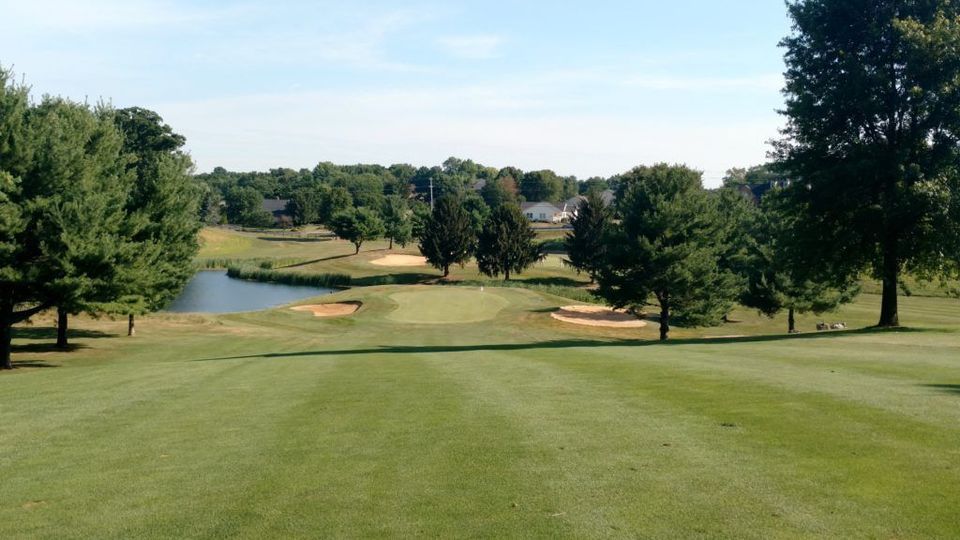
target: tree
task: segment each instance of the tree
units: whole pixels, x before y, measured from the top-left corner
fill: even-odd
[[[316,189],[308,188],[300,188],[292,193],[287,205],[287,211],[291,215],[295,225],[300,226],[319,222],[322,202],[320,194]]]
[[[462,206],[460,198],[452,194],[448,194],[443,196],[438,200],[423,232],[419,246],[421,252],[432,266],[443,271],[443,278],[448,277],[450,266],[457,264],[463,265],[471,256],[475,247],[476,234],[470,216]]]
[[[607,239],[608,254],[598,275],[599,294],[615,307],[637,311],[648,305],[650,297],[655,297],[660,309],[660,340],[667,340],[672,318],[691,326],[717,325],[729,310],[737,295],[736,276],[720,267],[719,260],[724,247],[716,230],[720,221],[717,199],[710,197],[702,187],[701,174],[686,167],[661,164],[651,167],[639,167],[624,176],[624,197],[618,202],[623,219],[619,227],[614,227]]]
[[[504,179],[495,178],[487,180],[480,190],[480,195],[486,204],[493,209],[505,204],[517,204],[516,195],[505,186]]]
[[[320,208],[320,221],[326,224],[329,224],[333,216],[346,210],[353,208],[354,202],[352,197],[347,189],[343,187],[334,187],[322,192]]]
[[[572,230],[567,233],[565,241],[568,256],[567,263],[576,268],[578,272],[586,272],[594,282],[599,271],[602,267],[606,256],[606,236],[610,226],[611,213],[604,203],[598,191],[589,191],[585,200],[581,202],[574,217],[571,221]]]
[[[535,262],[541,260],[543,256],[535,242],[536,234],[517,205],[501,205],[495,209],[487,219],[478,238],[476,255],[479,271],[493,278],[503,273],[505,280],[509,280],[511,272],[520,273]]]
[[[382,212],[382,218],[385,225],[385,236],[389,241],[389,249],[393,249],[394,241],[404,247],[412,240],[413,231],[412,214],[404,199],[397,195],[389,195],[385,200]]]
[[[947,0],[799,0],[788,4],[795,31],[781,42],[786,49],[786,127],[776,147],[779,164],[796,180],[788,190],[790,211],[797,217],[795,231],[821,280],[836,279],[842,283],[868,269],[883,282],[879,327],[899,326],[898,284],[904,271],[928,276],[945,273],[959,253],[943,247],[956,245],[960,229],[950,211],[960,194],[957,165],[960,154],[960,55],[960,4]]]
[[[546,201],[556,201],[560,199],[563,191],[563,183],[553,171],[544,170],[542,171],[532,171],[524,174],[520,183],[520,191],[527,201],[533,202]]]
[[[744,254],[736,263],[736,269],[745,279],[746,285],[739,299],[742,305],[756,309],[770,318],[784,310],[788,311],[788,333],[796,333],[796,314],[812,312],[818,314],[836,309],[839,305],[852,301],[859,292],[859,286],[855,278],[848,282],[837,284],[835,280],[820,283],[806,271],[805,256],[792,242],[795,218],[783,212],[781,199],[774,195],[764,199],[759,208],[752,208],[744,224],[743,234]]]
[[[32,133],[35,153],[30,168],[24,176],[24,194],[31,198],[30,211],[36,218],[33,227],[44,262],[43,295],[57,307],[57,347],[68,347],[68,317],[82,312],[94,312],[98,303],[112,300],[112,281],[118,274],[118,255],[126,250],[124,243],[132,240],[122,234],[129,229],[125,208],[127,194],[131,187],[122,150],[122,136],[112,122],[111,111],[104,109],[94,112],[85,106],[57,98],[47,98],[27,113],[28,127]]]
[[[128,167],[135,180],[126,203],[130,239],[137,247],[117,264],[120,274],[116,281],[115,299],[104,309],[128,315],[128,336],[135,334],[135,315],[156,311],[166,306],[183,288],[194,273],[193,260],[199,248],[197,236],[202,224],[198,218],[200,200],[190,175],[193,165],[189,157],[179,150],[186,140],[166,125],[158,114],[142,108],[118,110],[113,118],[124,137],[123,149],[132,158]],[[256,208],[262,207],[262,199],[256,191]]]
[[[252,227],[260,226],[273,223],[273,217],[267,212],[263,210],[263,194],[256,189],[251,187],[234,187],[228,191],[225,198],[226,206],[226,212],[229,223]]]
[[[364,242],[382,237],[385,231],[383,222],[376,213],[366,208],[355,208],[341,211],[333,216],[330,223],[331,229],[337,236],[354,244],[355,248],[355,254],[358,254],[361,247]]]

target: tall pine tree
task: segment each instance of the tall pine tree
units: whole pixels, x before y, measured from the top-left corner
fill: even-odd
[[[471,216],[464,208],[459,197],[453,194],[444,194],[436,203],[433,211],[423,230],[419,246],[421,253],[432,266],[442,271],[444,279],[449,276],[450,267],[455,264],[464,265],[474,252],[476,239],[475,231]]]
[[[604,203],[597,190],[588,192],[585,200],[580,203],[575,216],[571,221],[571,231],[567,233],[565,241],[568,257],[567,262],[579,272],[586,272],[594,282],[606,256],[605,237],[609,228],[611,219],[611,211]]]
[[[623,198],[618,202],[623,219],[607,238],[607,257],[599,273],[599,294],[615,307],[638,311],[649,305],[651,297],[656,299],[660,312],[660,340],[668,339],[672,319],[689,326],[718,325],[729,311],[739,293],[738,278],[719,264],[726,248],[721,230],[722,219],[716,198],[709,196],[702,186],[700,173],[683,166],[660,164],[652,167],[639,167],[623,176],[622,181],[626,184]]]
[[[477,242],[476,258],[480,272],[491,277],[496,277],[503,273],[505,280],[509,280],[512,272],[518,274],[543,257],[535,242],[536,234],[518,206],[506,204],[496,207],[485,222]]]

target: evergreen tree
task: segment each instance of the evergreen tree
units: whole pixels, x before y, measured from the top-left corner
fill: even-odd
[[[567,233],[565,241],[568,256],[567,263],[576,268],[578,272],[586,272],[594,283],[599,270],[603,265],[606,255],[605,237],[610,226],[611,213],[600,196],[598,191],[594,190],[589,192],[577,209],[576,215],[571,221],[572,230]]]
[[[535,242],[536,234],[517,205],[501,205],[495,209],[487,219],[479,236],[477,246],[476,255],[479,271],[493,278],[503,273],[505,280],[509,280],[511,272],[519,274],[533,263],[543,258]]]
[[[656,298],[660,311],[660,339],[667,340],[672,319],[691,326],[718,325],[735,301],[738,291],[736,276],[720,267],[720,259],[725,247],[717,231],[720,220],[717,199],[709,196],[702,187],[701,174],[686,167],[661,164],[651,167],[640,167],[626,174],[622,180],[625,184],[624,195],[619,204],[623,219],[619,227],[613,227],[607,239],[607,256],[598,276],[600,287],[598,293],[615,307],[637,311],[648,305],[651,297]]]
[[[193,260],[199,248],[197,237],[201,226],[199,215],[199,194],[192,184],[190,173],[193,166],[190,157],[180,151],[185,139],[176,133],[154,112],[139,108],[117,110],[113,118],[124,137],[123,149],[131,158],[129,169],[136,179],[126,203],[130,238],[137,248],[129,253],[119,266],[122,273],[116,284],[116,298],[104,309],[128,315],[128,336],[135,333],[135,315],[163,309],[178,294],[194,273]]]
[[[433,267],[443,272],[443,277],[448,277],[450,267],[455,264],[463,265],[471,256],[475,248],[476,234],[470,215],[463,207],[459,197],[451,194],[443,195],[436,203],[434,210],[424,229],[419,246],[421,253]]]
[[[365,241],[378,239],[384,235],[385,229],[383,222],[376,213],[366,208],[357,208],[342,211],[334,215],[330,224],[331,229],[339,238],[350,241],[355,247],[355,254],[359,253],[360,248]]]
[[[796,333],[796,314],[812,312],[818,314],[836,309],[839,305],[852,301],[859,292],[859,285],[855,278],[846,283],[837,284],[836,280],[821,282],[815,281],[815,276],[803,271],[807,266],[803,263],[805,256],[792,241],[796,218],[782,211],[781,196],[767,195],[759,208],[753,208],[745,222],[744,255],[737,261],[738,271],[745,279],[746,285],[739,300],[742,305],[756,309],[770,318],[784,310],[788,311],[788,333]]]
[[[957,246],[960,227],[950,211],[960,196],[960,176],[956,167],[960,156],[960,78],[960,3],[949,0],[799,0],[788,3],[794,31],[781,43],[786,49],[786,128],[777,148],[781,166],[793,176],[793,185],[787,190],[796,228],[793,232],[803,242],[808,264],[819,272],[818,281],[836,280],[841,284],[869,269],[884,284],[878,326],[898,326],[898,283],[904,271],[924,275],[945,273],[960,254],[944,247]]]
[[[407,205],[404,199],[397,195],[391,195],[386,197],[383,207],[382,216],[385,227],[385,236],[389,241],[389,249],[393,249],[394,242],[398,243],[401,247],[405,247],[412,240],[413,230],[413,225],[411,217],[412,212]]]
[[[125,204],[130,185],[122,152],[122,138],[105,110],[95,113],[85,106],[54,98],[47,98],[28,113],[28,126],[34,138],[35,154],[28,173],[24,175],[24,194],[32,199],[31,210],[35,217],[35,231],[44,259],[44,295],[57,306],[58,324],[57,347],[68,347],[68,317],[85,311],[94,312],[98,303],[111,300],[111,284],[117,273],[118,257],[124,250],[126,219]]]

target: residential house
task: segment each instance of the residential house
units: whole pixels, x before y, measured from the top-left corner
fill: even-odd
[[[562,222],[566,217],[563,209],[552,203],[548,202],[525,202],[521,204],[521,209],[524,215],[530,220],[535,222],[556,223]]]
[[[277,225],[286,226],[292,225],[292,217],[287,210],[287,205],[289,200],[285,199],[275,198],[271,199],[265,198],[262,203],[262,210],[269,213],[273,216],[274,220]]]

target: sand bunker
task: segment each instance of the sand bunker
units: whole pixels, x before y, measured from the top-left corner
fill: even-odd
[[[427,262],[425,258],[421,256],[403,255],[397,254],[393,254],[371,261],[371,264],[379,266],[404,267],[415,267],[426,266]]]
[[[358,302],[353,303],[349,302],[347,303],[333,303],[327,304],[305,305],[297,306],[290,308],[295,311],[306,312],[312,312],[315,317],[334,317],[350,315],[356,312],[362,304]]]
[[[550,314],[554,318],[564,322],[588,326],[616,328],[640,328],[645,327],[647,323],[633,315],[621,310],[615,310],[600,306],[580,306],[566,306]]]

